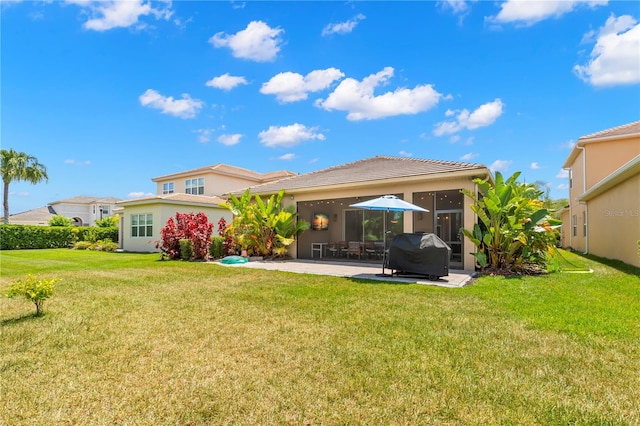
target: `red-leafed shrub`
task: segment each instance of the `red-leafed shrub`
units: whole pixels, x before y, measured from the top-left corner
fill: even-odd
[[[227,223],[223,216],[218,222],[218,235],[224,239],[222,250],[225,255],[231,255],[235,254],[235,248],[232,235],[225,232],[227,228]]]
[[[191,239],[192,247],[192,253],[191,260],[202,260],[206,259],[210,242],[210,238],[213,231],[213,224],[209,222],[207,216],[201,212],[196,214],[192,213],[176,213],[176,218],[169,218],[165,227],[161,228],[161,234],[162,242],[159,247],[163,251],[163,256],[167,256],[171,259],[181,259],[180,239]]]

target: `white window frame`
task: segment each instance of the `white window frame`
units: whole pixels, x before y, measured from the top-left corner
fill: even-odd
[[[195,195],[204,195],[204,180],[203,176],[198,178],[188,179],[185,182],[185,193]]]
[[[163,183],[163,189],[162,193],[163,195],[172,194],[174,193],[174,182],[166,182],[168,183]]]
[[[147,238],[153,236],[153,215],[149,213],[142,213],[138,214],[131,214],[131,238]],[[143,219],[145,223],[141,223],[141,219]]]

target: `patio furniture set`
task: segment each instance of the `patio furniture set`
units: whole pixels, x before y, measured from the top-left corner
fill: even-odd
[[[312,243],[312,257],[317,253],[319,258],[323,258],[327,257],[352,259],[357,257],[358,260],[367,259],[382,259],[384,250],[384,243],[380,241],[369,241],[365,242],[357,241],[335,241],[337,242],[319,243]]]

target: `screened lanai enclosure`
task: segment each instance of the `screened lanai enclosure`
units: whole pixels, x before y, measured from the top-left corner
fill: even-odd
[[[302,259],[321,258],[328,260],[355,260],[363,262],[382,262],[383,244],[384,239],[383,230],[387,230],[387,244],[396,235],[409,232],[414,233],[434,233],[451,247],[452,251],[450,262],[450,268],[462,268],[463,243],[460,232],[463,222],[463,196],[458,190],[415,192],[412,198],[407,201],[429,210],[429,212],[413,213],[405,213],[398,211],[386,211],[386,227],[383,222],[385,215],[383,211],[367,210],[349,207],[353,204],[387,194],[363,197],[354,197],[296,202],[299,217],[311,223],[311,228],[300,236],[297,247],[297,256]],[[402,194],[390,194],[402,198]]]

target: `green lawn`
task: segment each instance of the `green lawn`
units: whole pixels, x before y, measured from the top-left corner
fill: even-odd
[[[35,307],[24,300],[0,298],[0,425],[77,425],[360,424],[543,424],[566,425],[639,424],[640,418],[640,270],[563,251],[568,260],[593,268],[593,274],[557,274],[521,278],[483,277],[461,290],[419,285],[386,284],[351,279],[223,267],[213,264],[159,261],[159,255],[60,250],[0,251],[1,289],[29,273],[60,278],[54,297],[45,303],[45,316],[34,317]]]

